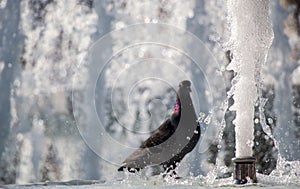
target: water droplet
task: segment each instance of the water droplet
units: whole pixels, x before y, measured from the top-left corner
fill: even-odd
[[[144,20],[145,23],[150,23],[150,18],[148,17],[147,16]]]
[[[18,142],[19,141],[22,141],[24,138],[23,134],[19,133],[18,133],[16,138]]]
[[[168,54],[168,50],[167,49],[163,49],[161,53],[163,56],[167,56]]]
[[[156,19],[152,19],[152,23],[158,23],[158,20]]]
[[[269,118],[267,119],[269,124],[273,124],[273,119],[271,118]]]
[[[285,165],[285,170],[289,172],[290,171],[291,171],[292,166],[290,165],[292,164],[288,163],[286,164]]]
[[[210,96],[210,92],[207,90],[205,90],[205,94],[206,96]]]
[[[200,112],[199,115],[201,117],[205,117],[205,113],[204,112]]]
[[[269,136],[267,135],[264,136],[265,140],[269,140]]]
[[[226,70],[226,66],[222,65],[224,66],[221,66],[221,70],[220,68],[221,72],[225,72]]]
[[[191,9],[188,13],[188,17],[191,18],[195,17],[194,16],[194,11],[192,10]]]
[[[187,140],[190,140],[191,139],[188,135],[187,138]]]
[[[0,62],[0,75],[3,70],[5,66],[6,65],[2,62]]]
[[[138,55],[140,58],[144,57],[145,52],[142,50],[141,50]]]
[[[106,11],[109,12],[111,12],[112,11],[114,7],[113,3],[109,3],[107,7],[106,6]]]
[[[255,124],[258,124],[260,122],[259,118],[255,118],[254,121]]]
[[[198,134],[200,133],[196,130],[194,130],[194,134]]]
[[[43,126],[44,122],[44,121],[40,119],[39,121],[38,119],[38,122],[39,126]]]
[[[0,8],[3,9],[6,7],[7,1],[8,0],[3,0],[1,1],[0,2]]]
[[[211,115],[209,115],[205,118],[204,122],[205,124],[209,124],[211,121]]]
[[[18,79],[17,78],[14,82],[14,86],[19,87],[20,87],[20,80]],[[1,74],[1,70],[0,72]]]
[[[125,25],[124,22],[118,21],[120,22],[117,22],[115,26],[117,30],[118,29],[122,29]]]
[[[201,122],[199,123],[203,122],[203,121],[205,117],[205,113],[204,112],[200,112],[199,115],[198,120],[197,118],[197,122]]]

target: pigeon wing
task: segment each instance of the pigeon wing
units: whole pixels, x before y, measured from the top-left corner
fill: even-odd
[[[141,144],[140,148],[150,148],[159,145],[168,140],[169,137],[175,132],[175,128],[172,124],[170,119],[167,119],[158,129],[154,131],[154,133],[145,141]]]

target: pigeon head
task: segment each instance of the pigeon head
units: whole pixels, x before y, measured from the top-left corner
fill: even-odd
[[[179,93],[187,93],[191,92],[191,82],[187,80],[185,80],[179,83]]]
[[[182,99],[185,103],[187,101],[184,99],[188,99],[189,97],[189,93],[191,92],[190,85],[191,87],[191,82],[187,80],[185,80],[179,83],[179,90],[178,90],[176,102],[173,112],[174,115],[179,115],[180,113],[182,104],[181,101]]]

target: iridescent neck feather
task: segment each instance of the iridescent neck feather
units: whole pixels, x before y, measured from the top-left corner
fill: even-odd
[[[173,114],[179,114],[181,109],[181,103],[178,97],[177,97],[175,106],[173,112]]]

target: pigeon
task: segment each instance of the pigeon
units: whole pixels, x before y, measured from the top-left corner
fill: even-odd
[[[197,119],[191,97],[190,98],[191,86],[191,81],[185,80],[180,82],[175,105],[171,116],[161,124],[159,128],[154,131],[151,136],[142,143],[132,154],[127,157],[121,166],[117,171],[124,171],[125,168],[130,172],[135,173],[148,166],[161,165],[163,168],[165,173],[169,173],[171,171],[176,175],[175,169],[177,166],[185,156],[187,154],[192,151],[198,142],[201,134],[199,123],[196,121]]]

